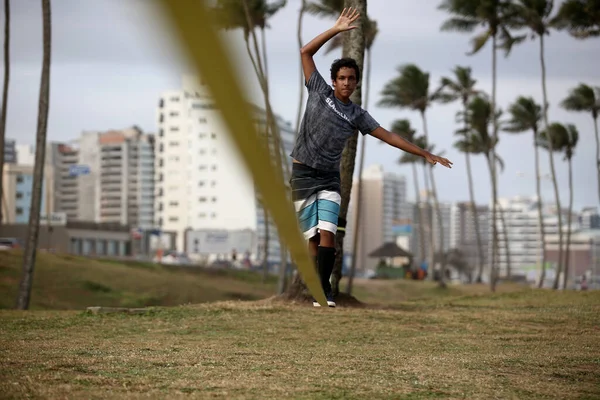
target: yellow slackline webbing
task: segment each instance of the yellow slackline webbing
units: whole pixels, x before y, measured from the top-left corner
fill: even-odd
[[[225,123],[247,166],[250,170],[255,184],[262,196],[263,204],[270,212],[279,233],[288,247],[290,254],[310,292],[321,305],[327,307],[327,302],[315,269],[309,257],[306,244],[299,229],[293,207],[287,198],[284,183],[281,178],[281,174],[277,174],[272,167],[268,150],[259,139],[250,111],[243,97],[237,77],[234,73],[221,41],[211,20],[204,0],[161,0],[176,27],[182,43],[195,67],[198,74],[208,86],[215,103],[221,111]]]

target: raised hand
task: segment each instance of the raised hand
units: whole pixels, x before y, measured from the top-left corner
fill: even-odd
[[[357,26],[350,25],[358,19],[360,15],[355,8],[348,8],[347,10],[345,7],[335,24],[334,27],[341,32],[351,30],[357,28]]]

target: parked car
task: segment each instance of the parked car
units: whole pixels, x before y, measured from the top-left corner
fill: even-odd
[[[166,251],[163,255],[160,261],[161,264],[178,265],[189,265],[193,264],[191,260],[186,253],[173,251]],[[158,257],[155,256],[153,259],[154,262],[159,262]]]
[[[0,238],[0,251],[4,251],[9,250],[16,249],[24,247],[20,239],[16,238]]]

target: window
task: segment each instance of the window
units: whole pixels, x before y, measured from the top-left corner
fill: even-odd
[[[161,128],[159,131],[159,137],[163,137],[164,135],[164,130]]]
[[[201,213],[197,216],[201,219],[207,218],[206,217],[206,213]]]
[[[19,199],[23,198],[23,193],[19,192],[17,192],[16,195],[16,199]]]
[[[217,165],[212,165],[211,169],[213,170],[211,171],[216,171],[217,169]]]
[[[214,218],[212,219],[216,218],[217,214],[213,212],[212,214],[211,212],[211,218]]]
[[[17,175],[16,180],[17,183],[23,183],[24,181],[23,176],[21,175]]]
[[[159,117],[159,122],[162,122],[160,123],[164,122],[164,115],[161,113]]]
[[[204,149],[200,149],[199,154],[202,155],[206,154],[206,150]]]
[[[217,202],[217,198],[215,197],[213,197],[212,200],[213,203]]]
[[[176,201],[171,201],[170,203],[169,201],[169,206],[174,207],[180,206],[178,205],[180,204]]]
[[[199,200],[200,203],[203,203],[207,201],[207,198],[205,197],[200,197]]]
[[[180,100],[181,99],[177,96],[174,96],[170,98],[170,101],[175,102],[179,102]]]
[[[205,181],[200,181],[199,184],[200,188],[201,187],[205,186]]]
[[[199,135],[199,139],[203,139],[206,138],[207,134],[206,136],[206,133],[200,133]]]
[[[19,207],[17,208],[16,209],[16,215],[23,215],[23,208]]]
[[[169,222],[177,222],[179,221],[178,217],[169,217]]]
[[[215,187],[216,185],[216,181],[212,181],[211,184],[212,187]]]
[[[163,167],[164,166],[164,162],[163,158],[160,158],[159,161],[159,167]]]
[[[199,171],[200,170],[202,171],[207,169],[207,166],[205,165],[200,165],[199,167]]]
[[[170,143],[169,141],[169,146],[174,147],[175,147],[179,146],[179,142],[175,141],[171,141]]]
[[[159,203],[158,204],[158,209],[159,213],[161,211],[163,211],[163,203],[161,202]]]
[[[162,108],[164,107],[164,99],[161,98],[159,101],[159,107]]]
[[[161,142],[159,145],[159,152],[163,152],[164,150],[164,146]]]
[[[207,123],[207,119],[205,118],[199,118],[199,123]]]
[[[175,111],[172,112],[171,111],[169,115],[172,117],[176,117],[179,116],[179,113]]]
[[[179,127],[175,126],[171,126],[170,129],[170,131],[174,132],[179,131]]]
[[[216,134],[215,133],[211,133],[211,137],[212,139],[216,139]]]

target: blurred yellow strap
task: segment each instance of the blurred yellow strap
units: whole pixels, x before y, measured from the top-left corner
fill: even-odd
[[[208,86],[215,103],[221,111],[225,123],[254,179],[255,184],[262,196],[264,205],[269,211],[283,240],[288,246],[292,258],[297,265],[300,273],[310,292],[322,306],[327,307],[326,299],[317,274],[308,254],[306,244],[298,226],[293,206],[286,196],[286,190],[280,174],[275,173],[269,157],[269,152],[259,139],[251,113],[242,93],[241,87],[225,52],[221,41],[211,20],[204,0],[162,0],[178,32],[184,48],[197,69],[197,73]]]

